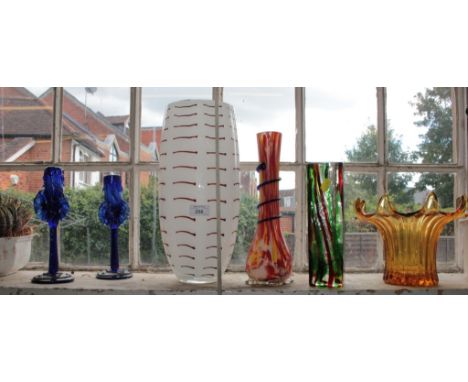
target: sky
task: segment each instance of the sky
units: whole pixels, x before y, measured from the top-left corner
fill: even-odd
[[[312,87],[306,89],[306,161],[346,161],[345,151],[352,148],[361,134],[365,131],[368,126],[377,124],[377,103],[375,87]],[[294,88],[269,87],[265,88],[226,88],[224,90],[224,101],[233,105],[238,129],[240,157],[241,161],[257,161],[256,133],[263,131],[279,131],[283,133],[281,161],[295,161],[295,119]],[[415,150],[420,140],[419,135],[425,130],[414,126],[414,110],[410,103],[416,93],[425,89],[423,87],[387,88],[387,117],[390,121],[391,126],[402,139],[404,150]],[[212,88],[184,87],[172,88],[142,88],[142,126],[161,126],[165,110],[168,103],[182,99],[211,99]],[[130,114],[130,88],[120,88],[98,87],[94,94],[86,95],[85,88],[65,88],[88,106],[95,111],[99,111],[105,115],[117,115]],[[294,173],[283,173],[283,188],[294,188]],[[35,94],[39,95],[48,88],[30,88]]]

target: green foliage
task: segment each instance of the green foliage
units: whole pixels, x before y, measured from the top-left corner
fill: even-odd
[[[258,214],[257,207],[258,199],[253,197],[242,193],[241,197],[237,240],[232,257],[232,263],[245,263],[245,259],[254,236],[257,223]]]
[[[98,209],[103,197],[101,186],[97,186],[80,189],[67,188],[65,192],[70,204],[70,214],[60,223],[61,241],[61,262],[78,265],[108,265],[110,253],[110,230],[99,221]],[[140,247],[142,263],[146,263],[156,266],[168,266],[164,251],[160,231],[158,209],[158,197],[155,177],[150,177],[149,184],[141,188],[140,233]],[[239,218],[238,237],[233,256],[234,261],[244,262],[245,256],[248,250],[255,231],[257,219],[257,199],[246,195],[242,195]],[[32,248],[32,261],[38,261],[47,262],[49,251],[48,225],[33,218],[35,236]],[[119,252],[122,265],[128,262],[128,222],[119,228]],[[19,198],[31,214],[33,213],[33,202],[34,194],[26,193],[10,189],[1,193]],[[128,200],[128,191],[124,191],[124,199]]]
[[[415,115],[422,118],[414,124],[425,131],[420,136],[422,140],[415,152],[408,153],[403,150],[401,138],[396,136],[393,129],[389,128],[387,133],[388,157],[389,161],[395,163],[429,163],[433,164],[450,163],[452,159],[452,105],[450,88],[428,88],[422,93],[417,93],[412,104],[415,110]],[[453,206],[454,177],[450,174],[423,173],[413,185],[413,173],[391,173],[388,178],[388,192],[394,204],[403,210],[411,210],[418,207],[414,200],[416,191],[435,189],[442,207]],[[352,202],[358,197],[366,200],[368,209],[374,210],[377,200],[377,177],[366,174],[348,174],[347,179],[347,185],[345,193],[345,217],[347,230],[356,231],[368,230],[365,226],[356,223]],[[377,133],[375,126],[371,125],[357,141],[354,147],[346,152],[348,160],[353,162],[376,161]]]
[[[415,124],[425,130],[424,134],[421,134],[422,141],[418,147],[417,155],[424,163],[439,164],[452,162],[452,108],[451,89],[447,87],[426,88],[424,94],[420,92],[415,95],[415,101],[413,104],[416,110],[415,115],[422,117]],[[416,189],[423,190],[428,186],[436,190],[440,202],[443,207],[449,207],[453,206],[454,198],[454,177],[449,174],[424,173],[416,184]]]

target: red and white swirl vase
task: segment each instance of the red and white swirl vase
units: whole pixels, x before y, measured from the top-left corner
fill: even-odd
[[[160,223],[163,245],[169,263],[179,281],[189,283],[208,283],[215,282],[217,278],[217,235],[216,212],[216,145],[215,102],[210,100],[184,100],[169,104],[166,112],[161,139],[160,152],[159,197]],[[240,205],[240,173],[236,124],[232,106],[223,102],[219,106],[218,138],[219,148],[221,252],[222,273],[225,271],[231,259],[236,240]]]

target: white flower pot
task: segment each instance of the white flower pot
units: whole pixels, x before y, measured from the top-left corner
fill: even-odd
[[[34,235],[27,235],[29,236],[11,237],[6,237],[0,238],[0,277],[14,273],[23,267],[29,262],[31,253],[31,245]]]
[[[183,282],[192,283],[207,283],[216,281],[217,265],[216,192],[215,106],[212,100],[185,100],[168,104],[161,139],[159,185],[160,224],[163,243],[167,259],[178,279]],[[223,102],[219,107],[219,129],[221,222],[222,272],[226,270],[231,258],[236,240],[240,205],[240,173],[236,125],[232,106]]]

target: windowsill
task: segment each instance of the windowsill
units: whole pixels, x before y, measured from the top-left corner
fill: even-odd
[[[75,272],[75,282],[67,284],[45,285],[31,284],[30,279],[42,271],[32,270],[24,270],[8,276],[0,278],[0,294],[138,294],[142,295],[151,294],[217,294],[216,284],[192,285],[179,283],[172,273],[135,273],[131,279],[116,281],[107,281],[95,279],[96,272]],[[378,294],[468,294],[468,277],[463,274],[439,274],[439,286],[431,288],[411,288],[388,285],[382,281],[382,274],[345,274],[345,287],[338,289],[322,289],[309,287],[307,273],[296,273],[293,278],[294,282],[288,286],[278,287],[252,287],[245,284],[247,277],[244,273],[228,273],[223,276],[223,294],[279,294],[294,295],[317,294],[343,294],[350,295],[367,294],[371,295]]]

